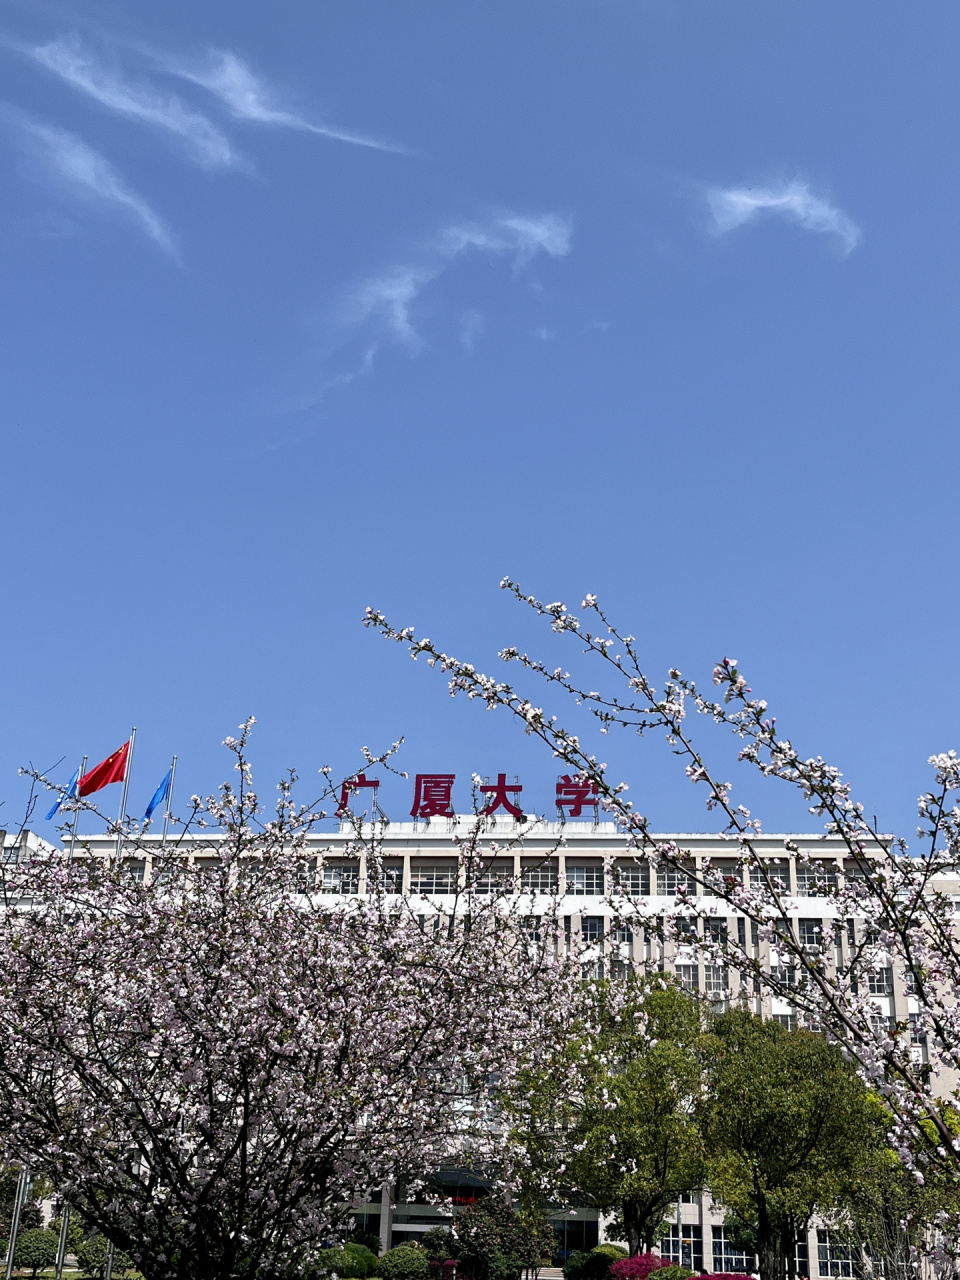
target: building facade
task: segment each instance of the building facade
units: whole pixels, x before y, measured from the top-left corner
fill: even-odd
[[[562,918],[564,945],[581,949],[588,974],[615,979],[632,968],[673,974],[686,989],[700,993],[721,1007],[731,1000],[793,1028],[797,1015],[788,1003],[751,986],[741,989],[738,974],[705,962],[692,944],[665,941],[655,929],[625,928],[617,919],[617,898],[622,891],[642,900],[653,917],[673,911],[679,893],[701,894],[694,878],[680,870],[642,866],[627,851],[614,823],[521,821],[509,815],[481,819],[468,815],[389,824],[359,831],[345,820],[339,830],[312,835],[308,849],[315,859],[315,889],[333,900],[366,894],[372,883],[363,841],[375,840],[385,892],[404,896],[412,912],[426,916],[455,910],[465,871],[456,840],[471,842],[480,824],[481,873],[472,883],[473,893],[507,894],[533,930],[545,903]],[[756,837],[754,849],[770,858],[770,872],[781,879],[795,940],[809,948],[836,949],[835,963],[844,964],[847,950],[861,943],[870,921],[848,918],[835,930],[835,906],[822,887],[858,873],[840,839],[813,834]],[[436,1186],[447,1202],[439,1207],[426,1196],[404,1197],[403,1187],[386,1188],[355,1208],[358,1224],[379,1235],[384,1248],[416,1238],[431,1227],[449,1222],[456,1209],[485,1193],[483,1181],[467,1169],[439,1170]],[[704,1193],[681,1198],[661,1253],[697,1271],[749,1272],[754,1260],[736,1250],[725,1234],[723,1215]],[[798,1249],[798,1274],[812,1277],[853,1276],[854,1266],[826,1229],[813,1227]],[[723,900],[712,899],[710,920],[692,924],[694,929],[725,929],[764,966],[784,966],[787,960]],[[605,1238],[603,1216],[585,1204],[556,1206],[551,1220],[561,1239],[561,1253],[592,1246]],[[910,1021],[918,1006],[890,963],[871,979],[870,995],[879,1022]],[[730,842],[716,835],[677,833],[653,837],[689,851],[690,871],[706,863],[735,875],[745,874],[731,856]],[[188,862],[201,866],[210,856],[211,832],[181,839],[179,846]],[[3,859],[13,862],[43,842],[28,831],[19,838],[4,837]],[[156,837],[147,836],[127,863],[133,876],[148,876]],[[77,836],[77,850],[96,855],[114,853],[116,836]],[[936,885],[960,904],[960,878]],[[784,849],[787,840],[813,861],[809,866]],[[918,1040],[916,1054],[923,1058],[926,1049]]]

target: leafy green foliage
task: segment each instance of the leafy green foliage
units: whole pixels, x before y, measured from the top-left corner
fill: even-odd
[[[101,1233],[94,1233],[84,1238],[76,1250],[77,1260],[84,1275],[99,1280],[105,1276],[109,1245],[107,1240]],[[115,1249],[113,1267],[113,1276],[120,1276],[132,1267],[132,1260],[126,1253]]]
[[[380,1235],[376,1232],[360,1229],[351,1232],[346,1243],[351,1244],[356,1244],[366,1247],[375,1257],[379,1254],[381,1247]]]
[[[348,1240],[343,1247],[345,1253],[355,1258],[362,1270],[355,1273],[362,1278],[377,1275],[378,1261],[377,1254],[363,1243],[353,1240]]]
[[[563,1268],[564,1280],[606,1280],[610,1273],[611,1264],[628,1256],[626,1250],[614,1244],[602,1244],[589,1251],[572,1251]]]
[[[455,1227],[459,1257],[458,1272],[465,1280],[517,1280],[523,1270],[537,1267],[554,1251],[556,1240],[555,1233],[545,1222],[534,1217],[517,1215],[509,1201],[497,1196],[491,1196],[464,1209],[456,1219]]]
[[[19,1179],[19,1169],[12,1167],[0,1168],[0,1240],[8,1240]],[[19,1230],[43,1228],[43,1217],[39,1199],[50,1192],[50,1183],[45,1179],[34,1179],[31,1198],[22,1206],[19,1223]]]
[[[429,1260],[441,1263],[456,1257],[458,1247],[456,1239],[450,1230],[440,1225],[429,1229],[421,1235],[420,1244]]]
[[[425,1280],[429,1273],[429,1263],[426,1253],[415,1244],[401,1244],[383,1254],[379,1260],[378,1271],[383,1280]]]
[[[322,1250],[317,1256],[312,1269],[321,1277],[335,1275],[346,1280],[362,1280],[376,1274],[378,1266],[377,1256],[364,1247],[354,1244],[348,1244],[341,1248],[331,1248]]]
[[[885,1280],[907,1280],[917,1275],[913,1250],[924,1248],[942,1215],[960,1214],[960,1189],[954,1179],[926,1163],[923,1181],[918,1183],[916,1176],[887,1144],[886,1135],[890,1116],[878,1096],[868,1095],[868,1118],[874,1134],[873,1149],[865,1154],[831,1221],[831,1229],[855,1257],[883,1258]],[[940,1141],[933,1124],[921,1130],[920,1150],[913,1154],[922,1165],[926,1144]],[[948,1104],[941,1104],[941,1119],[953,1132],[958,1120],[956,1111]]]
[[[585,988],[582,1019],[548,1072],[528,1073],[515,1096],[505,1100],[504,1108],[514,1121],[512,1140],[524,1154],[528,1167],[542,1177],[544,1188],[566,1180],[601,1210],[618,1211],[631,1252],[651,1248],[659,1236],[665,1214],[682,1193],[700,1188],[705,1176],[704,1148],[695,1109],[702,1087],[702,1045],[705,1029],[703,1008],[679,988],[661,977],[631,977],[624,983],[597,983]]]
[[[815,1214],[835,1207],[852,1184],[857,1170],[875,1147],[877,1137],[869,1122],[867,1091],[837,1047],[811,1031],[789,1031],[775,1021],[764,1021],[739,1008],[716,1018],[708,1045],[707,1086],[700,1110],[708,1157],[708,1180],[714,1200],[730,1209],[744,1226],[754,1231],[761,1280],[779,1280],[795,1272],[795,1242]]]
[[[18,1270],[28,1270],[34,1278],[39,1272],[53,1266],[56,1260],[58,1244],[58,1234],[53,1230],[33,1227],[18,1232],[14,1254],[14,1264]]]

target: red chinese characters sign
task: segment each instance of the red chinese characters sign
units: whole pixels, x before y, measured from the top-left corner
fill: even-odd
[[[417,774],[415,778],[415,792],[411,816],[415,818],[428,818],[434,816],[453,817],[454,813],[452,805],[452,789],[455,778],[455,774]]]
[[[428,819],[432,817],[454,818],[455,814],[452,797],[455,774],[428,773],[415,775],[413,804],[409,814],[415,819]],[[596,782],[575,774],[560,776],[555,789],[555,803],[560,820],[580,818],[585,808],[590,809],[596,820],[600,795]],[[518,800],[523,788],[517,779],[508,784],[506,773],[497,773],[495,782],[480,784],[479,790],[485,802],[479,812],[480,816],[495,816],[501,809],[519,822],[526,821],[526,816]],[[350,816],[350,798],[363,789],[373,790],[372,801],[374,810],[380,814],[377,795],[380,780],[360,773],[342,783],[336,816],[342,818]]]
[[[367,779],[364,773],[360,773],[353,778],[343,782],[341,789],[339,805],[336,811],[336,817],[346,817],[349,812],[349,801],[351,794],[361,789],[374,789],[374,795],[373,800],[376,807],[376,790],[380,784],[378,779]]]
[[[574,818],[581,816],[584,806],[589,806],[595,810],[598,803],[598,789],[596,783],[576,776],[562,775],[556,786],[556,805],[561,818],[568,816]]]
[[[523,810],[509,799],[509,794],[517,794],[522,791],[522,787],[518,782],[511,785],[506,784],[506,773],[498,773],[496,784],[481,785],[479,789],[481,793],[491,796],[487,804],[481,811],[482,815],[492,815],[501,807],[519,820],[524,820]]]

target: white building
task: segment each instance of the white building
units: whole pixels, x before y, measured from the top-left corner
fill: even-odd
[[[498,847],[472,892],[511,893],[516,909],[534,923],[547,898],[551,915],[559,909],[566,939],[589,943],[588,962],[598,976],[618,977],[628,965],[675,974],[684,986],[719,1001],[745,1001],[758,1014],[795,1026],[796,1016],[788,1003],[739,986],[737,975],[702,962],[693,949],[663,942],[652,929],[617,930],[612,924],[616,886],[644,899],[654,914],[671,912],[686,876],[676,869],[649,870],[628,855],[614,823],[517,821],[510,815],[483,819],[481,849],[493,841]],[[781,877],[790,901],[789,914],[797,941],[812,948],[837,948],[836,962],[842,964],[870,927],[866,920],[846,920],[835,933],[833,899],[816,895],[818,886],[857,873],[841,839],[812,835],[766,835],[753,840],[757,853],[770,855],[772,873]],[[407,895],[412,910],[422,915],[453,910],[463,872],[452,837],[468,838],[479,820],[470,815],[379,825],[375,833],[388,892]],[[736,1253],[724,1238],[723,1217],[703,1195],[683,1196],[661,1252],[697,1270],[750,1271],[752,1260]],[[358,848],[357,831],[345,821],[339,831],[318,833],[309,842],[318,859],[318,886],[325,895],[364,895],[368,888],[367,858]],[[385,1196],[357,1206],[357,1218],[367,1229],[379,1232],[384,1247],[416,1237],[431,1226],[450,1221],[450,1210],[402,1200],[392,1206]],[[852,1276],[852,1266],[823,1229],[812,1229],[798,1251],[798,1274],[812,1276]],[[728,841],[713,834],[678,834],[654,836],[689,851],[691,863],[741,874]],[[917,1012],[916,998],[908,993],[890,965],[870,981],[877,1019],[905,1021]],[[562,1206],[552,1220],[566,1249],[590,1247],[604,1236],[598,1211],[585,1206]],[[725,928],[764,965],[779,966],[782,957],[724,902],[713,899],[714,922],[698,927]],[[450,1169],[438,1174],[453,1204],[469,1203],[483,1183],[468,1171]],[[213,833],[205,832],[179,841],[186,859],[199,865],[209,856]],[[76,847],[98,855],[114,852],[116,836],[80,836]],[[160,839],[149,835],[142,843],[145,855],[129,860],[136,876],[150,875],[149,848]],[[787,840],[815,862],[808,867],[784,851]],[[960,876],[936,887],[960,900]],[[8,835],[3,856],[12,861],[19,853]],[[24,848],[36,847],[38,837],[25,832]],[[692,878],[686,886],[693,895],[700,892]]]

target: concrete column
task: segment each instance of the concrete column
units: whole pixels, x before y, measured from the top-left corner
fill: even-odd
[[[381,1245],[381,1252],[388,1250],[392,1244],[392,1198],[393,1188],[391,1183],[385,1182],[381,1189],[380,1223],[379,1230]],[[407,857],[405,871],[409,873],[409,859]]]

